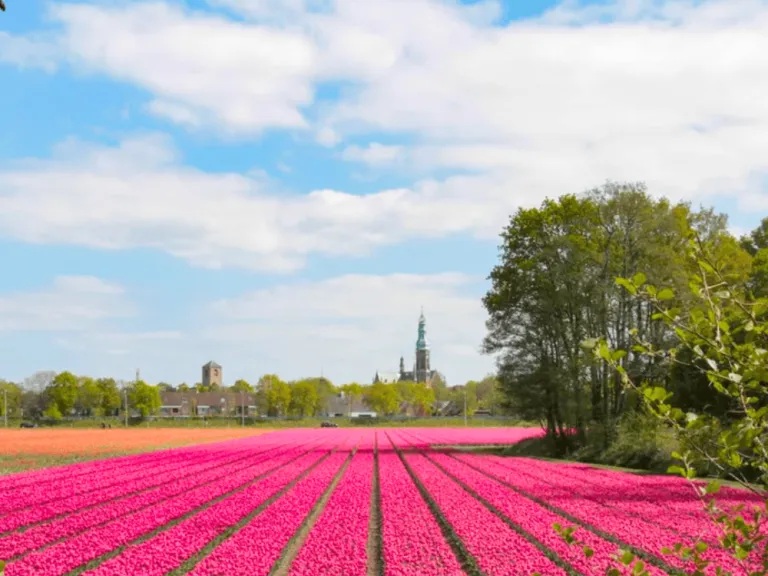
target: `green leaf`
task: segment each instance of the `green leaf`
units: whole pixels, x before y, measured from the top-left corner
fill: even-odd
[[[594,554],[594,550],[587,546],[583,546],[583,551],[585,555],[587,558],[591,558]]]
[[[632,284],[636,287],[640,287],[644,284],[645,284],[647,279],[646,275],[641,272],[636,274],[635,274],[632,279]]]
[[[669,288],[664,288],[658,292],[657,297],[659,300],[664,301],[670,300],[674,298],[674,292]]]
[[[628,280],[620,277],[615,280],[616,284],[624,288],[633,295],[637,295],[637,290],[633,283]]]
[[[672,474],[678,474],[684,476],[685,476],[686,472],[685,471],[682,467],[676,465],[668,466],[667,473]]]
[[[642,560],[638,560],[634,565],[632,571],[633,575],[639,576],[640,575],[644,573],[645,565],[645,564]]]
[[[628,550],[624,550],[621,555],[619,559],[621,563],[628,566],[631,564],[635,557],[633,553],[632,552]]]

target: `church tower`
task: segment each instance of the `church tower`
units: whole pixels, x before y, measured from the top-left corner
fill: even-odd
[[[419,320],[418,329],[418,335],[416,345],[416,362],[414,378],[416,382],[425,382],[429,381],[431,373],[430,362],[430,355],[429,344],[426,338],[426,321],[422,310]]]

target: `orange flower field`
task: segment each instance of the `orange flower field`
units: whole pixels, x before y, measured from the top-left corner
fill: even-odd
[[[182,445],[214,442],[250,436],[258,436],[271,430],[240,428],[156,428],[138,429],[0,429],[0,455],[55,455],[60,456],[89,454],[96,455]]]

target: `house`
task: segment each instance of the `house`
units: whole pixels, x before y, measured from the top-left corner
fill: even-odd
[[[366,414],[370,417],[376,417],[376,413],[372,411],[365,401],[361,398],[357,396],[353,397],[342,392],[340,392],[328,398],[326,404],[324,412],[321,416],[333,418],[334,417],[359,417]]]
[[[194,416],[212,416],[253,415],[257,414],[255,394],[249,393],[242,394],[230,391],[204,392],[186,391],[188,392],[161,392],[161,400],[160,415],[185,417]]]

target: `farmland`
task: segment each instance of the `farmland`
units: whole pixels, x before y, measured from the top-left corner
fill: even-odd
[[[72,429],[36,429],[30,430],[0,429],[0,475],[11,472],[18,472],[31,469],[79,462],[101,458],[119,456],[177,446],[221,441],[247,436],[256,436],[270,431],[265,429],[251,430],[240,428],[201,428],[183,429],[164,428],[160,429],[110,429],[106,430]]]
[[[514,443],[539,432],[534,429],[295,429],[27,472],[0,477],[0,559],[6,560],[5,576],[104,576],[138,574],[150,576],[353,575],[368,576],[471,575],[603,575],[618,548],[631,550],[644,559],[651,575],[674,573],[690,567],[662,553],[662,547],[701,538],[712,545],[705,555],[725,566],[730,566],[691,487],[680,478],[641,476],[571,464],[473,454],[432,448],[437,445]],[[589,560],[578,547],[569,546],[551,529],[555,522],[576,527],[580,540],[594,552]],[[748,493],[725,487],[720,502],[746,502]]]

